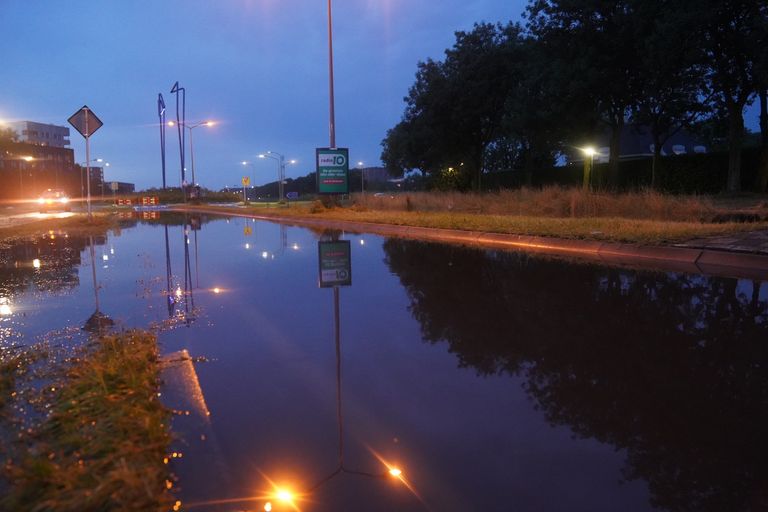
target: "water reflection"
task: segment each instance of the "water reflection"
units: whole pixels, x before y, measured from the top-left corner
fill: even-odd
[[[114,321],[108,316],[101,311],[99,297],[99,285],[97,280],[94,241],[93,236],[89,236],[89,249],[92,273],[92,279],[95,302],[95,311],[86,321],[82,329],[92,333],[100,334],[106,331],[114,325]]]
[[[181,217],[176,217],[182,228],[182,247],[184,267],[183,289],[181,283],[175,283],[171,262],[172,258],[168,224],[163,225],[164,235],[165,263],[166,273],[166,287],[164,291],[169,318],[180,318],[188,327],[196,320],[198,312],[195,306],[194,288],[199,286],[199,262],[198,239],[197,234],[203,224],[202,218],[198,215],[185,215]],[[190,244],[190,231],[194,233],[194,254],[195,276],[193,284]]]
[[[761,510],[768,507],[768,355],[768,292],[766,283],[692,275],[633,272],[588,265],[568,265],[516,253],[474,250],[403,240],[388,240],[384,245],[386,262],[408,292],[411,314],[420,323],[423,338],[432,343],[446,343],[462,367],[471,367],[485,377],[505,373],[524,377],[524,388],[553,425],[565,425],[582,438],[592,438],[628,450],[623,477],[648,481],[653,506],[669,510]]]

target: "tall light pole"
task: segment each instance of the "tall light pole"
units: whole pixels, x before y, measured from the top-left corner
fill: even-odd
[[[281,159],[273,154],[270,154],[273,152],[268,152],[265,154],[259,154],[258,157],[263,159],[265,158],[269,158],[276,161],[278,164],[278,202],[282,201],[282,187],[283,189],[282,180],[282,170]]]
[[[193,144],[193,129],[203,126],[212,127],[215,123],[209,120],[207,121],[202,121],[194,124],[190,124],[182,123],[181,125],[189,130],[190,150],[191,161],[192,181],[192,185],[195,186],[196,184],[195,171],[195,166]],[[174,126],[174,122],[172,120],[167,124],[170,126]]]
[[[283,154],[273,151],[268,151],[264,154],[260,154],[258,158],[272,158],[278,162],[278,194],[279,196],[278,201],[281,202],[284,200],[284,192],[285,170],[285,157]],[[289,163],[296,163],[296,160],[290,160]]]
[[[328,38],[329,60],[329,131],[330,139],[329,148],[336,148],[335,125],[334,83],[333,60],[332,27],[332,1],[328,0]]]
[[[81,186],[81,197],[85,197],[85,190],[84,177],[86,172],[90,169],[90,164],[94,162],[101,163],[105,161],[101,158],[94,158],[80,164],[81,168],[80,170]],[[110,165],[107,161],[104,165],[108,166]],[[88,170],[84,171],[82,167],[86,167]],[[103,181],[103,168],[102,170],[102,183]],[[87,179],[90,181],[90,174]]]
[[[364,167],[362,166],[365,164],[361,161],[357,161],[357,165],[361,172],[361,194],[365,194],[364,183]]]
[[[590,159],[589,160],[585,159],[584,165],[583,182],[583,189],[587,190],[591,189],[592,173],[593,171],[594,157],[597,152],[592,146],[583,148],[582,149],[583,154]],[[587,166],[587,161],[589,163]]]

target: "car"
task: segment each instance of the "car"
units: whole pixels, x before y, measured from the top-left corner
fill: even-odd
[[[40,208],[41,213],[53,211],[64,211],[68,212],[71,211],[70,199],[63,190],[49,189],[41,194],[37,201]]]

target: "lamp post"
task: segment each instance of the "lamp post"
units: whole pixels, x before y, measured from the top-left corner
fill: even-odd
[[[591,189],[592,173],[594,161],[594,157],[597,152],[592,146],[580,149],[588,159],[585,158],[584,164],[583,183],[582,185],[584,190]]]
[[[94,158],[80,164],[81,168],[80,170],[81,186],[81,198],[85,196],[85,185],[84,181],[85,175],[90,169],[90,164],[94,162],[100,163],[104,163],[105,168],[111,165],[107,162],[103,162],[105,161],[101,158]],[[102,190],[103,188],[103,169],[102,171]],[[87,171],[86,169],[85,173],[82,167],[86,167]],[[90,181],[90,174],[87,179]]]
[[[365,192],[364,185],[364,166],[363,168],[364,163],[361,161],[357,161],[357,165],[361,172],[361,194],[365,195],[364,194]]]
[[[182,126],[189,130],[190,150],[191,161],[192,181],[192,186],[196,185],[195,170],[195,165],[193,143],[193,129],[203,126],[211,127],[215,124],[213,121],[207,120],[208,121],[203,121],[193,124],[189,124],[182,122],[181,125]],[[167,124],[172,127],[175,123],[171,121]]]
[[[284,191],[285,169],[285,157],[283,154],[273,151],[268,151],[263,154],[258,154],[259,158],[270,158],[278,162],[278,201],[281,202],[284,200]],[[289,160],[289,163],[294,164],[297,160]]]
[[[255,186],[256,175],[255,166],[252,162],[244,161],[240,163],[244,166],[250,166],[252,167],[253,175],[253,180],[251,186]],[[245,193],[245,186],[244,189],[244,202],[248,201],[247,200],[247,197]]]

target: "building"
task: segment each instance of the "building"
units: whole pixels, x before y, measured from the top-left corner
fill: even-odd
[[[52,147],[63,148],[68,147],[70,142],[69,138],[70,132],[68,127],[40,123],[29,121],[9,122],[10,128],[16,131],[18,142]]]
[[[72,195],[79,195],[79,176],[74,161],[74,152],[71,148],[26,143],[0,139],[0,199],[28,200],[37,197],[47,189],[61,189]]]
[[[654,142],[648,127],[630,124],[625,126],[620,136],[620,150],[619,159],[624,160],[652,158],[654,153]],[[707,153],[707,148],[690,133],[684,130],[680,130],[666,140],[661,150],[661,156],[667,156],[700,153]],[[594,163],[607,163],[610,158],[610,131],[596,135],[594,146],[596,153],[594,157]],[[569,162],[584,162],[584,152],[576,150],[569,155]]]

